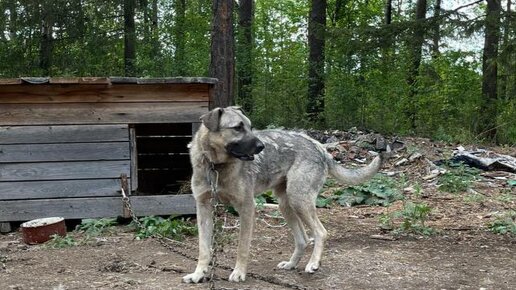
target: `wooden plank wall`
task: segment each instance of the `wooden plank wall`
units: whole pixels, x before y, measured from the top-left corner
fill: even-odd
[[[53,212],[58,213],[73,209],[78,202],[77,197],[86,202],[85,198],[114,197],[119,198],[120,180],[120,175],[124,173],[130,176],[130,150],[128,125],[60,125],[56,126],[0,126],[0,221],[22,220],[29,215],[33,217],[44,217]],[[85,208],[74,212],[79,216],[89,210],[93,215],[102,214],[104,208],[109,210],[109,206],[98,206],[94,208]],[[68,204],[59,209],[58,205],[64,202]],[[45,209],[45,204],[53,205]]]
[[[66,124],[128,124],[151,123],[185,123],[198,122],[198,117],[208,110],[209,93],[209,84],[119,84],[115,85],[53,84],[31,85],[0,85],[0,125],[43,125]]]

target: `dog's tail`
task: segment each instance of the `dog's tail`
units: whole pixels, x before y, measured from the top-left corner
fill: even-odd
[[[371,163],[364,167],[353,169],[344,168],[332,160],[329,163],[329,173],[336,178],[339,182],[344,183],[348,185],[356,185],[364,182],[368,180],[374,176],[378,172],[381,167],[384,156],[380,155],[375,157]]]

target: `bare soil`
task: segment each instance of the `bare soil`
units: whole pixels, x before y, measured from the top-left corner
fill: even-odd
[[[298,270],[289,271],[275,269],[278,262],[288,259],[293,247],[288,227],[274,227],[280,220],[272,217],[274,209],[259,210],[252,249],[248,280],[239,284],[227,282],[230,271],[222,269],[216,271],[216,287],[220,289],[351,289],[516,289],[516,236],[494,234],[489,231],[487,225],[500,213],[516,209],[515,187],[509,187],[506,180],[484,177],[474,183],[470,192],[451,194],[437,191],[435,180],[422,180],[427,170],[424,160],[399,167],[387,166],[383,172],[403,172],[408,184],[418,183],[422,188],[422,194],[405,193],[408,200],[424,202],[433,207],[428,224],[439,232],[431,236],[407,235],[395,236],[380,229],[378,218],[380,214],[400,209],[404,204],[401,200],[388,207],[361,206],[348,208],[335,205],[317,210],[329,234],[321,268],[314,274],[307,274],[302,271],[309,257],[310,247]],[[0,235],[0,289],[208,289],[208,284],[189,285],[181,282],[181,277],[194,270],[197,250],[197,237],[187,237],[183,246],[173,246],[181,255],[163,246],[156,239],[134,240],[134,232],[127,226],[117,226],[109,233],[93,239],[83,245],[60,249],[52,249],[45,245],[28,246],[22,243],[19,232]],[[237,228],[224,230],[228,241],[217,257],[221,265],[232,267],[235,260]],[[450,148],[436,144],[421,144],[422,140],[413,138],[412,142],[428,159],[435,160],[448,156]],[[473,193],[483,195],[483,200],[469,200],[465,197]],[[515,155],[513,149],[499,148],[503,153]],[[232,225],[236,221],[231,217],[225,224]],[[513,180],[515,175],[499,173]],[[70,233],[79,240],[79,233]]]

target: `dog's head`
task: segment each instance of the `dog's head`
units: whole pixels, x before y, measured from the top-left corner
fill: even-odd
[[[254,160],[254,155],[259,153],[264,149],[264,145],[255,135],[252,131],[250,120],[245,116],[239,107],[228,107],[226,108],[216,108],[205,114],[200,117],[201,122],[208,130],[207,134],[210,145],[218,154],[223,152],[228,155],[235,158],[246,161]]]

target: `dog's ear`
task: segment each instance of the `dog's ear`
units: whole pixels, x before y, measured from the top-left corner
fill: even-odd
[[[220,119],[225,109],[221,108],[216,108],[201,116],[200,119],[205,126],[211,131],[218,131],[219,127]]]
[[[247,115],[246,113],[241,106],[232,106],[228,108],[232,108],[232,109],[240,111],[243,115]]]

